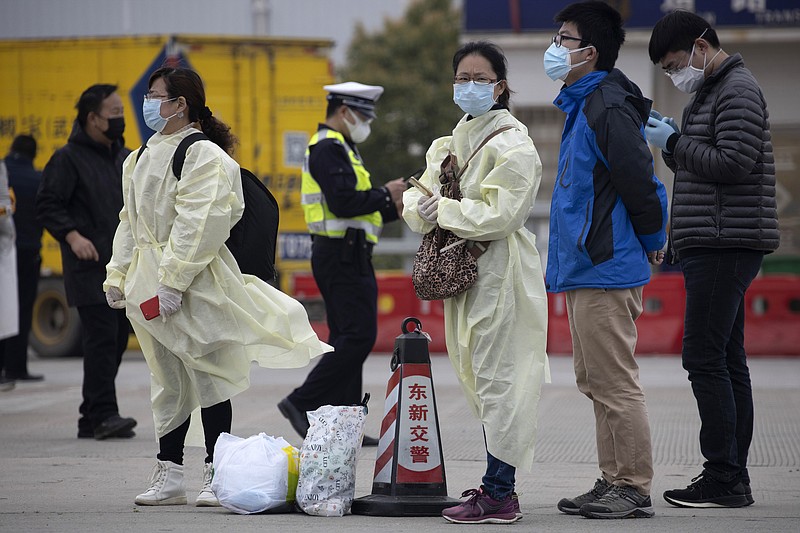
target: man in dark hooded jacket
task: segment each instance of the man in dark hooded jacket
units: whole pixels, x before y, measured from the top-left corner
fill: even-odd
[[[123,103],[114,85],[97,84],[83,92],[76,106],[78,113],[67,145],[57,150],[44,168],[36,203],[38,220],[60,242],[66,294],[69,304],[77,308],[81,320],[84,361],[83,401],[79,409],[78,438],[108,439],[134,437],[135,419],[120,417],[116,399],[115,380],[130,331],[125,311],[112,309],[108,306],[102,287],[106,274],[106,265],[112,256],[112,243],[122,206],[121,171],[123,161],[130,151],[124,147],[122,135],[124,130]]]
[[[582,2],[569,5],[556,15],[555,21],[562,24],[544,58],[545,71],[551,79],[565,82],[554,104],[566,113],[555,186],[552,199],[546,286],[549,292],[564,292],[572,339],[576,380],[579,390],[592,400],[596,423],[596,436],[600,477],[588,493],[558,501],[558,509],[565,513],[595,518],[651,517],[654,513],[650,495],[653,473],[650,431],[646,404],[633,351],[638,337],[635,321],[641,313],[643,287],[651,279],[649,263],[658,264],[663,260],[667,202],[665,188],[654,175],[652,157],[642,131],[652,103],[643,97],[639,88],[614,66],[625,35],[620,14],[605,2]]]
[[[29,334],[31,329],[33,307],[36,297],[40,266],[40,255],[42,231],[41,224],[36,220],[35,200],[42,174],[34,168],[33,163],[37,150],[36,140],[32,136],[23,134],[15,136],[8,155],[4,161],[9,175],[9,185],[13,190],[16,200],[13,218],[16,230],[17,280],[19,311],[19,332],[16,336],[0,341],[0,368],[4,373],[5,378],[10,380],[35,382],[45,379],[42,375],[29,373],[27,355]]]

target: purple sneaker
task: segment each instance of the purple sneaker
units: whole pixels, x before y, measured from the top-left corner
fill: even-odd
[[[503,500],[495,500],[481,489],[470,489],[462,493],[462,497],[470,496],[468,500],[458,505],[442,510],[442,516],[450,522],[475,524],[486,523],[497,523],[502,524],[513,523],[521,518],[521,513],[517,514],[513,498],[510,496]]]

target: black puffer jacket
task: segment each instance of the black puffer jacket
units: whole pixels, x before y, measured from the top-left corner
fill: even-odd
[[[130,152],[121,140],[114,143],[110,148],[93,140],[82,128],[76,119],[67,145],[57,150],[45,166],[36,200],[37,218],[60,243],[66,293],[69,304],[75,306],[105,304],[106,300],[102,288],[106,275],[106,265],[112,256],[112,243],[119,220],[119,213],[123,205],[121,178],[123,161]],[[99,255],[99,261],[79,260],[64,239],[71,230],[76,230],[93,243]]]
[[[769,252],[778,248],[779,238],[775,193],[775,167],[765,99],[753,75],[745,68],[741,55],[737,54],[725,60],[716,72],[709,76],[684,111],[680,136],[671,155],[663,154],[665,162],[675,173],[671,220],[671,242],[675,251],[695,247],[718,248],[743,248]]]

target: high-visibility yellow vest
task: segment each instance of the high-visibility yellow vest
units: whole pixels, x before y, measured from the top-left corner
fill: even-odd
[[[324,139],[337,139],[346,150],[357,179],[355,188],[358,192],[372,189],[369,172],[365,169],[363,163],[357,154],[349,146],[341,133],[328,129],[323,129],[313,134],[305,154],[302,176],[301,192],[302,198],[301,203],[309,233],[334,238],[343,238],[348,228],[364,229],[368,243],[377,244],[382,228],[382,214],[378,211],[350,218],[339,218],[330,211],[324,196],[319,185],[310,173],[308,162],[311,147]]]

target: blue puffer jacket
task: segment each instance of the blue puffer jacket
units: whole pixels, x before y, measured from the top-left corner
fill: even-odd
[[[651,272],[645,252],[660,250],[666,242],[667,198],[664,186],[654,175],[653,162],[643,131],[652,102],[643,97],[640,89],[620,71],[615,69],[610,72],[594,71],[562,90],[553,103],[567,114],[561,142],[558,170],[551,206],[549,251],[546,278],[548,292],[561,292],[581,288],[599,288],[618,289],[640,286],[649,282]]]

